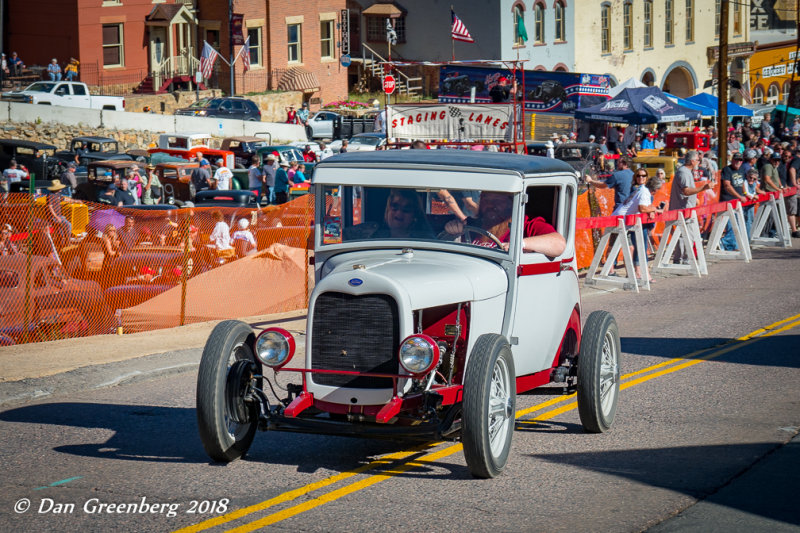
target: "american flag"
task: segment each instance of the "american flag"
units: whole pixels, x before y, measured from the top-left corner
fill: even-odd
[[[209,79],[212,74],[214,64],[219,54],[204,40],[204,45],[200,59],[200,70],[204,79]]]
[[[474,41],[466,27],[457,16],[451,8],[452,27],[451,34],[452,39],[461,41],[466,42],[474,42]]]
[[[243,66],[243,71],[246,72],[250,69],[250,56],[249,35],[245,41],[245,42],[241,51],[242,60]]]

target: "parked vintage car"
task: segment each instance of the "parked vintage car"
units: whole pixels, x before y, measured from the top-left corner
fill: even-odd
[[[596,176],[601,172],[602,168],[600,161],[602,153],[599,145],[595,143],[583,142],[576,142],[572,143],[563,143],[556,146],[554,150],[555,158],[563,161],[567,163],[579,173],[579,181],[584,184],[586,175]]]
[[[211,148],[211,135],[204,133],[170,134],[167,133],[159,135],[157,147],[147,149],[153,158],[157,154],[162,153],[192,161],[196,160],[197,153],[201,152],[204,158],[208,160],[212,165],[216,165],[216,160],[220,158],[224,160],[225,166],[232,169],[235,168],[235,157],[233,152],[229,150],[220,150]]]
[[[648,176],[655,176],[658,169],[664,169],[667,181],[671,180],[674,176],[675,172],[678,167],[678,162],[676,157],[670,156],[640,156],[633,158],[634,168],[643,168],[647,170]]]
[[[363,133],[355,135],[349,139],[348,152],[362,151],[372,151],[382,149],[387,143],[386,134],[376,132],[374,133]]]
[[[135,306],[181,283],[184,270],[184,248],[180,244],[162,245],[155,243],[144,243],[124,252],[117,258],[107,264],[105,268],[104,285],[104,295],[109,306],[115,310]],[[207,246],[199,246],[192,249],[186,259],[186,278],[188,279],[214,268],[217,259]]]
[[[194,169],[199,168],[198,162],[189,162],[185,161],[178,163],[160,163],[156,165],[155,171],[162,185],[163,197],[167,203],[181,203],[192,200],[191,175]]]
[[[130,173],[130,169],[134,166],[142,166],[138,162],[130,160],[107,160],[105,161],[96,161],[89,163],[87,173],[87,179],[86,183],[79,184],[73,195],[73,198],[86,201],[96,202],[99,195],[105,190],[109,183],[113,183],[117,179],[125,178]],[[110,172],[110,176],[105,175]]]
[[[72,138],[68,150],[56,152],[55,156],[66,162],[70,162],[74,161],[81,166],[87,166],[89,162],[93,161],[108,160],[131,160],[135,158],[130,155],[119,151],[119,144],[117,140],[109,137],[85,136]]]
[[[259,429],[392,438],[461,439],[469,471],[478,478],[498,475],[506,465],[515,428],[515,395],[554,382],[576,391],[581,422],[588,432],[604,432],[612,426],[618,401],[620,341],[614,316],[598,310],[587,317],[583,330],[575,249],[577,181],[573,168],[558,160],[515,154],[441,150],[394,150],[369,153],[345,153],[318,164],[313,181],[315,197],[315,285],[308,308],[304,354],[294,354],[296,342],[291,332],[273,327],[256,332],[246,323],[230,320],[215,326],[206,344],[198,373],[196,406],[200,437],[207,454],[215,461],[232,461],[246,453]],[[442,231],[453,215],[432,213],[429,200],[442,188],[451,191],[479,191],[485,219],[463,226],[463,235]],[[524,226],[539,216],[560,234],[554,257],[523,251]],[[271,370],[281,374],[281,396],[273,400],[264,381],[273,379]],[[508,227],[507,235],[495,235],[483,228],[494,224]]]
[[[267,133],[270,140],[261,137],[253,136],[227,137],[221,141],[220,150],[233,152],[235,157],[235,168],[244,169],[248,167],[259,149],[270,145],[271,135]]]
[[[0,167],[4,169],[8,168],[11,159],[15,159],[19,165],[26,167],[29,173],[33,174],[37,180],[57,179],[65,168],[64,162],[55,156],[56,147],[49,144],[26,140],[12,139],[0,139]]]
[[[27,325],[28,340],[44,340],[66,336],[77,336],[107,333],[112,329],[112,315],[96,282],[78,280],[70,277],[56,260],[51,257],[33,255],[30,262],[31,275],[29,319]],[[0,333],[20,342],[25,335],[26,328],[25,311],[26,276],[28,259],[25,253],[0,257],[0,299],[2,306],[0,317]]]

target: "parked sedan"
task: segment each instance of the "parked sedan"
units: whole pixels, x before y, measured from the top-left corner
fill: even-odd
[[[198,101],[186,108],[178,109],[175,114],[178,115],[238,119],[248,121],[261,121],[261,111],[253,101],[238,97],[218,97],[216,98],[206,98]]]

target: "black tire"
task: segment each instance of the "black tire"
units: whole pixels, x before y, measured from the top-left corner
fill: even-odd
[[[514,365],[510,346],[504,337],[494,334],[487,334],[479,337],[472,351],[468,362],[464,381],[462,427],[462,437],[465,459],[471,474],[477,478],[491,478],[500,475],[508,460],[514,427],[515,399],[516,394]],[[504,380],[506,390],[498,387]],[[494,411],[490,411],[494,403]]]
[[[577,400],[580,419],[585,431],[592,433],[601,433],[607,431],[614,422],[618,401],[620,384],[619,359],[621,353],[618,326],[612,314],[605,311],[595,311],[589,315],[583,329],[581,344],[577,365]]]
[[[220,323],[213,329],[205,346],[199,368],[196,395],[196,408],[199,434],[206,452],[211,459],[218,462],[229,462],[243,457],[251,446],[258,424],[259,409],[257,402],[244,402],[242,398],[253,373],[261,373],[260,365],[253,354],[254,334],[250,326],[240,321],[228,320]]]

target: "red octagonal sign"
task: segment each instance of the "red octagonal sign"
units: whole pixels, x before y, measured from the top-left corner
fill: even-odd
[[[389,74],[384,77],[383,84],[383,89],[386,94],[391,94],[395,91],[396,87],[396,81],[394,76]]]

